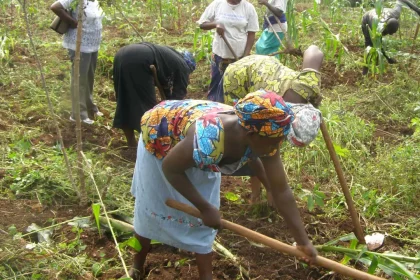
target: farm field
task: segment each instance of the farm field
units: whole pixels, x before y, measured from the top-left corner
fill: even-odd
[[[199,30],[196,22],[210,1],[200,0],[121,0],[99,1],[105,13],[101,45],[95,79],[94,98],[104,116],[96,118],[94,125],[82,124],[83,151],[86,157],[83,168],[86,179],[87,204],[81,205],[79,193],[70,180],[54,124],[58,122],[77,187],[77,163],[75,123],[70,121],[70,63],[67,52],[61,45],[63,39],[48,27],[54,16],[49,9],[51,1],[6,0],[0,2],[0,188],[0,279],[118,279],[125,276],[124,266],[131,267],[134,251],[131,233],[114,228],[118,248],[106,223],[97,224],[94,217],[107,211],[110,217],[132,223],[134,203],[130,190],[134,166],[132,150],[127,147],[122,130],[111,128],[116,106],[112,75],[113,58],[118,49],[129,44],[145,41],[194,51],[198,66],[191,77],[187,98],[205,99],[210,81],[210,62],[212,33]],[[312,44],[319,46],[325,55],[322,70],[322,113],[339,159],[365,234],[385,233],[385,244],[372,255],[350,234],[354,229],[345,199],[321,132],[313,143],[302,149],[293,148],[285,142],[282,147],[282,158],[307,231],[320,255],[386,279],[420,279],[420,39],[414,37],[419,18],[407,9],[403,10],[399,32],[385,38],[383,44],[390,56],[396,58],[397,64],[384,64],[384,73],[362,75],[364,43],[360,26],[362,15],[374,6],[369,1],[353,8],[344,0],[325,1],[320,4],[309,1],[289,0],[293,16],[287,20],[294,44],[304,50]],[[246,279],[243,270],[253,279],[350,279],[319,267],[310,267],[291,257],[223,229],[215,239],[235,256],[243,269],[223,254],[213,253],[214,279]],[[255,206],[249,203],[251,193],[248,177],[222,177],[221,210],[223,218],[288,244],[295,242],[280,215],[263,201]],[[147,279],[199,279],[194,255],[162,244],[154,244],[146,263]],[[300,69],[301,57],[282,55],[281,62],[293,69]],[[54,113],[50,112],[39,68],[41,64]],[[260,26],[264,10],[257,1],[251,0],[258,11]],[[30,224],[36,224],[40,233],[27,233]],[[27,23],[36,51],[36,57],[28,34]],[[391,6],[392,2],[384,2],[383,7]]]

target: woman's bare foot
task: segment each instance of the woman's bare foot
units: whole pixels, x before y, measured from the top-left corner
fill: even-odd
[[[129,277],[133,279],[134,280],[141,280],[145,279],[145,273],[143,268],[143,270],[139,270],[134,268],[131,268],[129,271]]]

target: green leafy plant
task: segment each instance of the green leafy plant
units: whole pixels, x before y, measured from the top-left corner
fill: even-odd
[[[94,204],[92,204],[92,210],[95,220],[98,231],[100,236],[101,236],[100,225],[100,219],[99,221],[100,213],[100,208],[101,208],[100,204],[96,203]]]
[[[368,271],[371,275],[380,270],[389,276],[393,277],[393,279],[405,279],[416,280],[420,279],[420,275],[413,271],[420,271],[420,258],[416,257],[409,257],[389,252],[381,253],[368,251],[366,245],[359,245],[356,237],[352,234],[347,234],[339,238],[332,240],[324,245],[316,246],[317,250],[327,252],[343,253],[344,255],[343,264],[347,264],[351,260],[362,263],[368,267]],[[343,242],[345,241],[350,241],[349,247],[333,246],[339,242]]]
[[[316,206],[321,207],[322,207],[325,205],[324,201],[326,197],[326,196],[323,192],[319,190],[320,186],[319,184],[315,184],[313,191],[305,190],[304,191],[305,195],[303,196],[306,198],[308,210],[311,211],[313,211]]]

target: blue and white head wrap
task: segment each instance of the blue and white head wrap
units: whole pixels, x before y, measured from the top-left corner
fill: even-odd
[[[192,53],[186,50],[184,50],[180,52],[184,59],[190,69],[190,72],[193,72],[196,68],[196,63],[194,57]]]

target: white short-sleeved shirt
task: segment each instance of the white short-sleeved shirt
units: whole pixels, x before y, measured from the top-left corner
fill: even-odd
[[[200,24],[207,22],[211,22],[215,21],[224,25],[226,38],[229,42],[239,58],[244,54],[247,40],[247,32],[256,32],[259,30],[258,17],[255,9],[253,5],[247,1],[243,0],[237,5],[232,5],[227,2],[227,0],[215,0],[208,6],[197,23]],[[223,40],[216,32],[214,35],[212,49],[213,47],[213,53],[223,58],[235,58]]]
[[[84,0],[85,4],[83,26],[82,40],[81,47],[81,52],[89,53],[98,52],[101,40],[102,24],[102,19],[104,15],[102,9],[101,9],[97,0],[91,1]],[[71,29],[63,36],[63,47],[75,51],[76,47],[76,39],[77,29]],[[71,4],[74,0],[58,0],[65,9],[70,10]],[[77,15],[78,7],[72,11],[72,17],[77,19]]]
[[[281,10],[285,13],[286,13],[287,7],[287,0],[270,0],[267,2],[273,6]],[[269,25],[268,30],[270,32],[274,32],[272,31],[279,32],[283,32],[282,28],[285,31],[287,31],[287,22],[283,22],[285,23],[281,23],[281,28],[278,23],[274,24],[272,24],[273,26],[273,30]],[[269,9],[267,7],[267,16],[271,16],[273,15]]]

